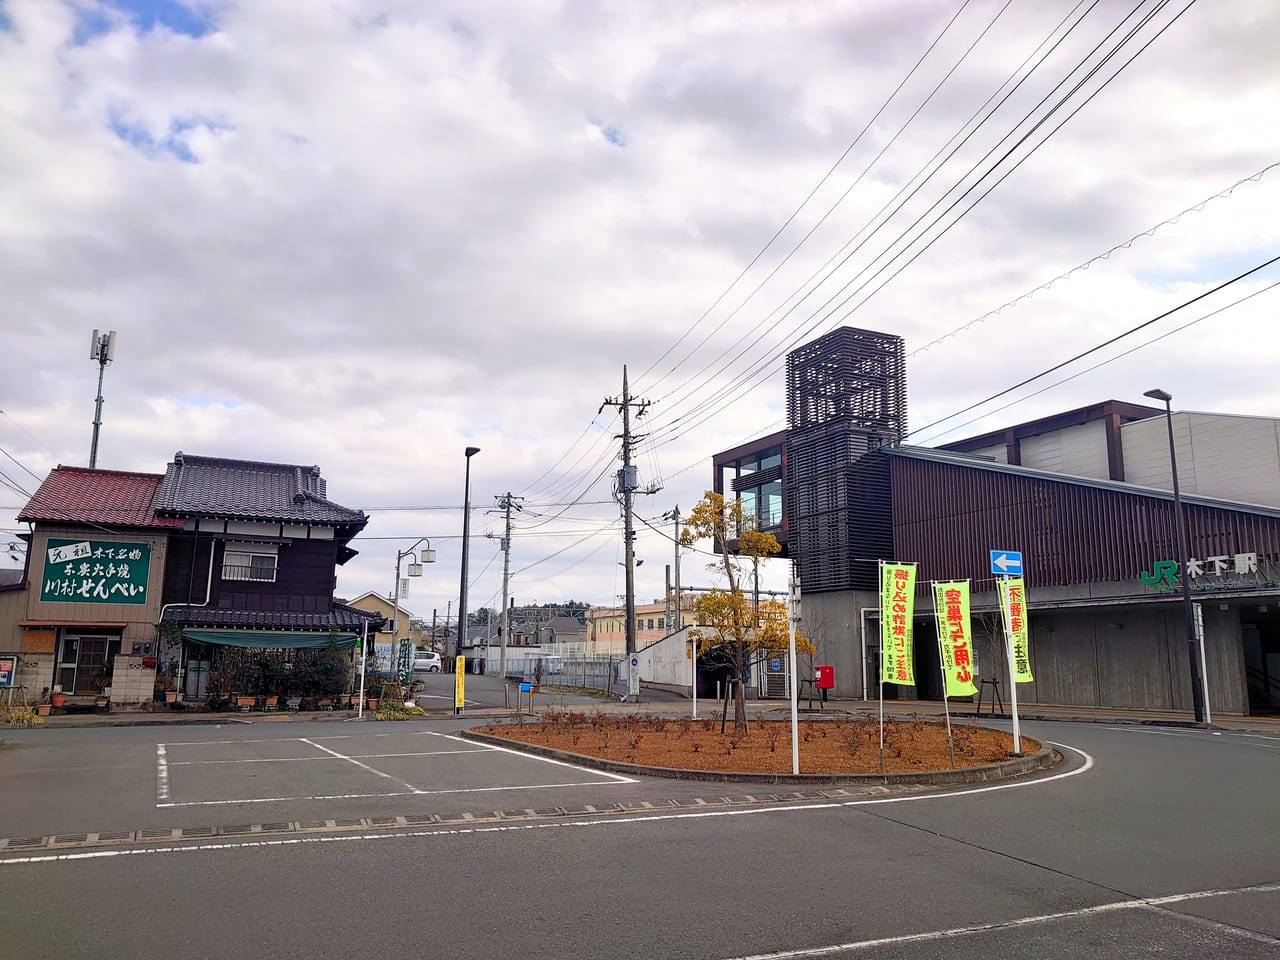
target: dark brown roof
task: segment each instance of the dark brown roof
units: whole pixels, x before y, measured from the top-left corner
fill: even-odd
[[[61,466],[50,472],[30,500],[18,515],[18,520],[97,524],[114,527],[182,527],[182,519],[156,516],[154,506],[156,492],[163,478],[159,475]]]
[[[232,627],[269,630],[326,630],[331,629],[359,632],[363,621],[368,621],[370,631],[374,630],[386,619],[378,614],[359,610],[344,604],[333,603],[327,612],[310,612],[236,610],[186,605],[167,606],[162,619],[193,627]]]
[[[319,467],[194,456],[179,452],[168,466],[157,496],[156,507],[161,513],[179,516],[203,516],[305,523],[364,526],[369,519],[363,512],[338,505],[327,499],[325,481],[321,478]]]

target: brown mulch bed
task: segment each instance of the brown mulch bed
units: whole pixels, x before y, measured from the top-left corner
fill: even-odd
[[[613,761],[659,767],[723,772],[791,774],[790,721],[752,720],[745,735],[734,733],[732,717],[721,735],[719,719],[666,718],[645,714],[619,715],[550,710],[541,722],[494,724],[479,729],[479,733]],[[866,716],[817,720],[809,717],[799,722],[799,759],[801,774],[852,775],[881,773],[878,719]],[[940,719],[896,720],[885,718],[885,773],[915,773],[951,769],[945,722]],[[956,768],[975,767],[1012,759],[1011,734],[952,719]],[[1022,737],[1023,753],[1034,753],[1042,747],[1037,741]]]

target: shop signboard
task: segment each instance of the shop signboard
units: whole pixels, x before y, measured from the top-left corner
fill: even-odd
[[[42,602],[105,603],[142,605],[146,603],[150,562],[150,545],[146,543],[49,538],[44,559],[40,598]]]

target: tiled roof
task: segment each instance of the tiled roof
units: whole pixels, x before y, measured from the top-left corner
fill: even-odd
[[[319,467],[259,462],[185,455],[180,451],[168,466],[156,500],[156,509],[162,513],[183,516],[193,515],[304,523],[364,525],[369,518],[363,512],[341,506],[327,499],[325,481],[321,478]]]
[[[63,466],[57,466],[45,479],[27,504],[18,515],[18,520],[98,524],[113,527],[181,527],[184,523],[180,519],[156,516],[154,505],[157,490],[163,478],[159,475]]]
[[[234,610],[187,605],[167,606],[162,619],[194,627],[232,627],[277,630],[327,630],[331,628],[338,630],[360,632],[362,621],[368,620],[371,632],[386,619],[379,615],[358,610],[343,604],[334,603],[328,611],[315,613],[279,611],[256,611]]]

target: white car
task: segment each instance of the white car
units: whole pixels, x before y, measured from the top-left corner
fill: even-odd
[[[438,653],[431,651],[419,651],[415,653],[413,665],[413,672],[441,672],[441,660]]]

